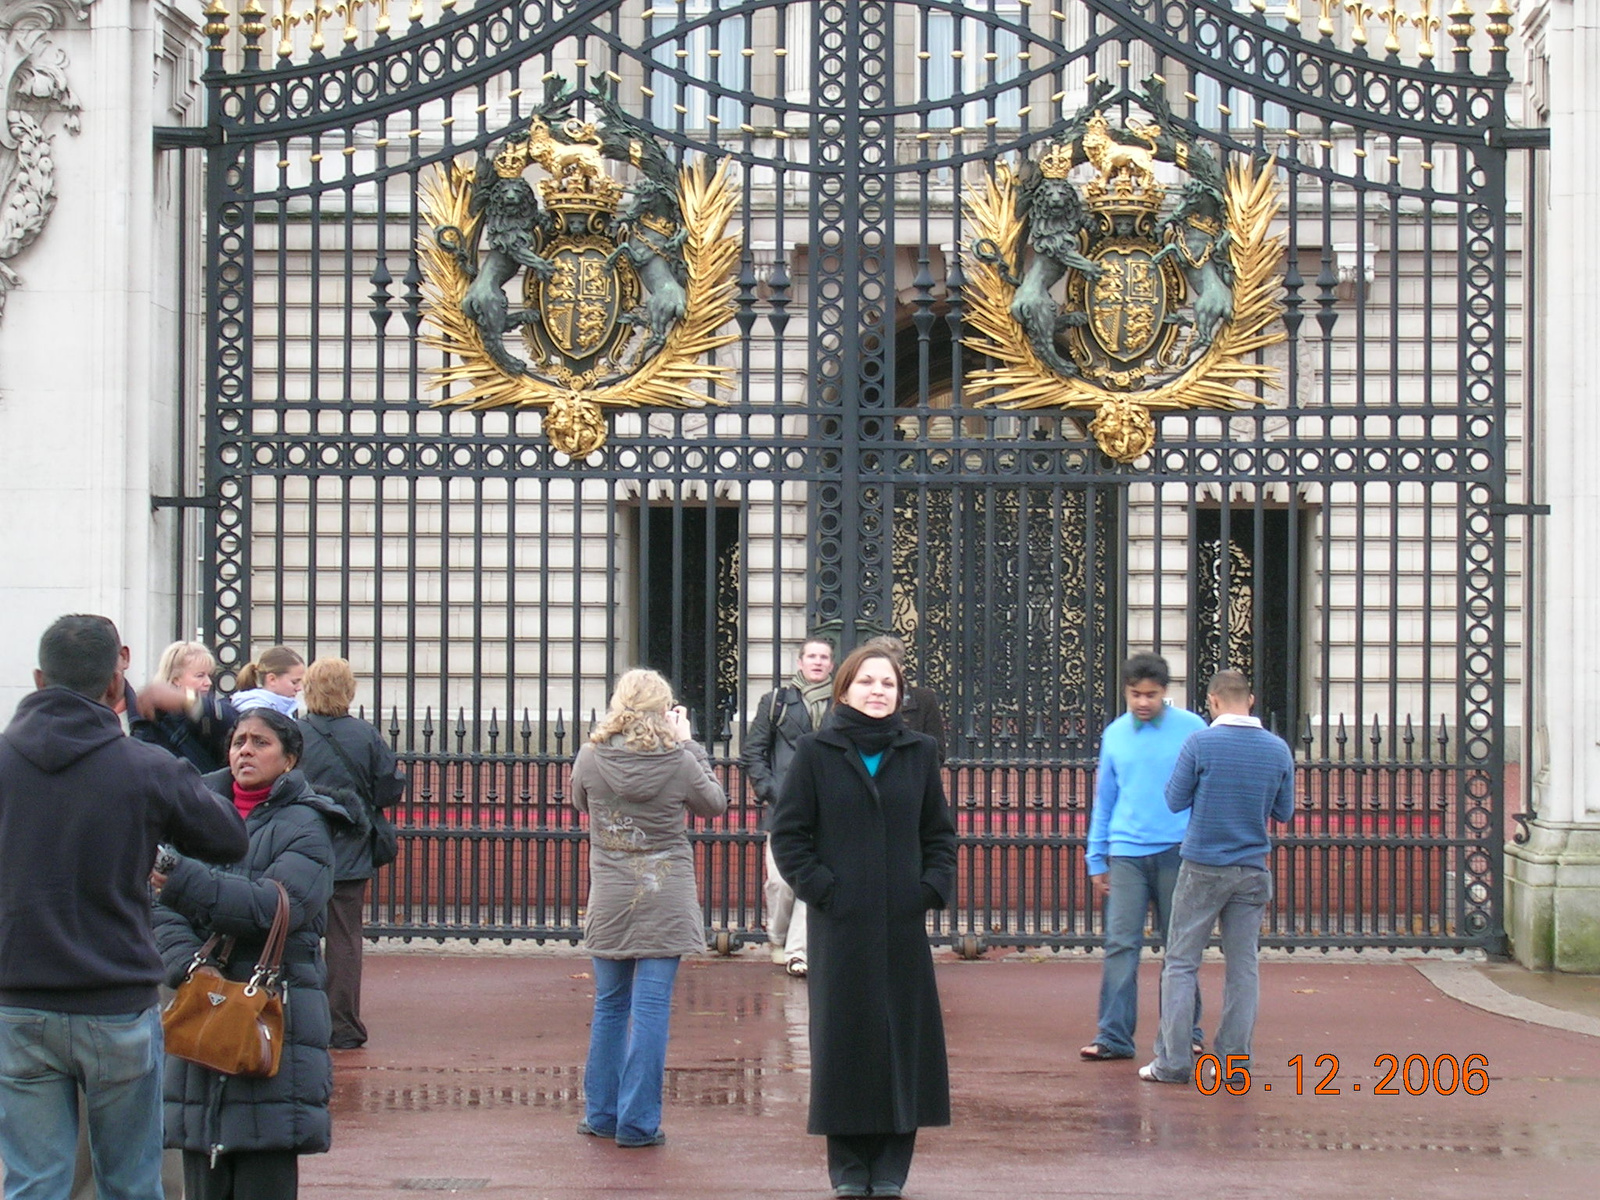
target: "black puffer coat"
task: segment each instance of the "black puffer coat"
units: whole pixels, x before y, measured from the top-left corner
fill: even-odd
[[[935,741],[902,727],[885,750],[876,776],[869,774],[855,746],[834,727],[832,716],[820,732],[802,739],[780,796],[771,833],[772,853],[784,878],[808,906],[811,1091],[808,1131],[813,1134],[844,1135],[899,1133],[950,1123],[949,1085],[941,1012],[926,927],[926,910],[949,905],[956,892],[956,836],[944,796]]]
[[[268,797],[245,820],[250,846],[243,861],[222,869],[185,858],[170,873],[154,911],[155,931],[170,985],[181,982],[196,951],[213,930],[238,939],[225,974],[231,979],[248,980],[277,909],[277,892],[266,880],[281,882],[290,899],[290,928],[285,955],[286,1001],[285,1046],[278,1074],[266,1079],[228,1077],[180,1059],[167,1057],[165,1085],[165,1145],[202,1153],[289,1149],[302,1153],[324,1152],[330,1147],[331,1062],[327,1049],[331,1028],[320,945],[333,884],[333,852],[329,826],[349,822],[343,809],[313,792],[298,769],[281,776]],[[205,776],[206,784],[232,801],[232,776],[225,769]]]

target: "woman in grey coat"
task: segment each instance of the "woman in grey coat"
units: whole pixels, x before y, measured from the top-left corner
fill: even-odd
[[[584,942],[594,962],[595,1002],[585,1077],[586,1116],[579,1133],[614,1139],[619,1147],[662,1145],[661,1100],[672,991],[680,956],[705,950],[705,932],[684,813],[710,817],[725,812],[728,797],[712,775],[705,749],[691,740],[685,709],[674,705],[670,685],[655,671],[635,669],[620,677],[607,714],[575,758],[571,802],[590,817],[590,884]]]
[[[237,939],[223,973],[230,979],[248,980],[276,914],[279,882],[290,901],[289,932],[284,957],[284,1048],[278,1073],[269,1078],[234,1077],[168,1056],[164,1089],[166,1145],[183,1151],[187,1200],[290,1200],[297,1194],[298,1154],[327,1151],[330,1144],[331,1063],[328,1051],[329,1013],[322,985],[320,941],[333,884],[333,847],[328,825],[348,822],[343,809],[313,792],[295,766],[303,749],[300,730],[292,720],[268,708],[243,714],[233,732],[229,769],[205,776],[206,783],[244,816],[250,847],[241,862],[220,869],[179,855],[160,863],[154,927],[170,985],[181,982],[197,950],[213,931]]]

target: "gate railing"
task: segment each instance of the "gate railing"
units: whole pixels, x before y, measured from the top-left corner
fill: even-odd
[[[1292,822],[1274,835],[1275,898],[1269,911],[1262,944],[1283,947],[1466,947],[1481,942],[1463,923],[1457,879],[1463,857],[1487,846],[1484,832],[1467,827],[1460,801],[1467,769],[1454,760],[1447,728],[1386,739],[1378,726],[1360,739],[1329,735],[1330,756],[1321,754],[1308,725],[1297,742],[1297,811]],[[366,934],[373,937],[579,941],[588,886],[587,822],[569,803],[570,754],[462,751],[401,753],[412,787],[393,814],[400,831],[400,858],[377,875],[369,894]],[[1088,949],[1101,943],[1102,914],[1083,867],[1096,777],[1092,752],[1076,760],[951,760],[944,779],[958,830],[958,892],[951,906],[929,923],[933,940],[970,953],[986,948]],[[713,768],[733,801],[724,817],[690,822],[708,944],[726,950],[764,940],[761,810],[725,745]],[[514,740],[531,745],[533,728],[524,721]],[[452,732],[465,744],[464,720]]]

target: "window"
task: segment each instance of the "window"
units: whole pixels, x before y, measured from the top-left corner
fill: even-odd
[[[1202,128],[1220,131],[1249,125],[1257,116],[1270,128],[1284,128],[1289,122],[1288,110],[1278,103],[1259,103],[1248,90],[1226,87],[1216,79],[1200,75],[1194,81],[1192,90],[1198,98],[1194,105],[1194,119]],[[1293,60],[1291,51],[1275,49],[1275,42],[1261,42],[1263,52],[1259,61],[1248,55],[1244,61],[1232,61],[1232,69],[1247,71],[1265,82],[1286,85],[1290,84]],[[1265,13],[1267,24],[1274,30],[1288,30],[1283,3],[1270,3]],[[1244,54],[1250,45],[1244,39],[1222,41],[1208,50],[1212,56],[1221,59],[1226,45],[1230,54]],[[1249,12],[1249,5],[1243,0],[1235,0],[1235,11]]]
[[[740,575],[739,512],[735,507],[657,504],[636,512],[636,528],[639,631],[642,664],[662,672],[672,683],[679,701],[690,710],[695,730],[709,743],[737,705],[741,590]]]
[[[1242,671],[1252,682],[1257,699],[1257,716],[1293,742],[1298,726],[1299,714],[1293,665],[1293,644],[1299,624],[1297,594],[1298,570],[1290,549],[1304,546],[1304,537],[1291,542],[1290,523],[1301,519],[1300,510],[1235,507],[1229,513],[1227,548],[1223,546],[1221,509],[1198,510],[1193,542],[1195,591],[1194,604],[1196,644],[1191,651],[1191,689],[1197,702],[1210,675],[1226,667]]]
[[[925,101],[958,100],[977,91],[1018,78],[1021,70],[1021,40],[1015,32],[997,27],[984,17],[970,16],[958,17],[950,12],[927,12],[919,34],[920,90]],[[1024,90],[1014,86],[992,97],[973,100],[929,113],[929,128],[982,127],[992,116],[1000,127],[1019,126]],[[995,4],[993,17],[1022,23],[1020,4]]]
[[[715,126],[736,129],[745,119],[742,104],[738,99],[718,96],[721,91],[742,91],[748,88],[747,58],[743,52],[749,45],[748,18],[743,15],[713,16],[717,12],[707,0],[687,0],[676,9],[650,18],[650,37],[663,39],[651,54],[655,63],[689,78],[685,81],[658,69],[651,72],[651,121],[659,127],[707,130]]]

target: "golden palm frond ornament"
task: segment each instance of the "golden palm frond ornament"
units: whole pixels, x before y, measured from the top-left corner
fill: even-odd
[[[1152,124],[1133,131],[1149,148],[1105,136],[1105,122],[1096,112],[1079,136],[1016,171],[1002,163],[964,201],[972,232],[965,346],[998,364],[971,374],[967,385],[989,394],[975,403],[1017,410],[1092,410],[1091,432],[1106,455],[1125,464],[1148,452],[1155,442],[1154,414],[1184,409],[1230,409],[1263,403],[1257,388],[1276,385],[1278,370],[1260,360],[1260,352],[1288,336],[1280,324],[1282,240],[1269,232],[1282,203],[1271,166],[1245,161],[1187,185],[1177,212],[1157,229],[1156,220],[1164,191],[1149,167],[1154,155],[1194,170],[1191,149]],[[1049,283],[1066,277],[1066,305],[1059,305],[1031,280],[1039,262]],[[1081,189],[1067,181],[1067,171],[1093,160],[1101,176]],[[1054,220],[1054,240],[1039,231]],[[1031,248],[1031,266],[1019,269]]]
[[[603,131],[568,120],[561,140],[536,116],[525,135],[507,140],[493,160],[439,166],[419,189],[425,230],[417,239],[423,275],[423,344],[446,355],[431,384],[450,393],[435,406],[543,409],[542,430],[553,447],[580,461],[606,442],[608,409],[687,408],[720,404],[714,389],[730,386],[731,367],[715,362],[716,351],[739,338],[730,331],[741,239],[726,230],[737,203],[725,160],[713,169],[703,161],[674,170],[668,167],[638,187],[662,202],[657,211],[637,203],[619,233],[614,211],[624,189],[599,171]],[[519,268],[528,267],[527,311],[512,314],[500,285]],[[543,206],[535,205],[520,172],[536,162],[548,162],[552,177],[539,183]],[[520,324],[534,356],[525,364],[499,337]],[[507,267],[481,283],[497,247]]]

